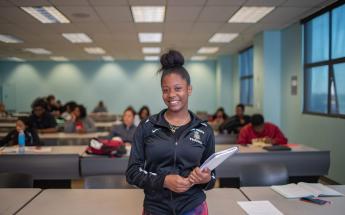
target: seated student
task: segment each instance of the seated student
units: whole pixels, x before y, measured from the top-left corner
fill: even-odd
[[[8,112],[7,112],[4,104],[0,102],[0,117],[7,117],[8,116]]]
[[[87,116],[87,112],[85,107],[82,105],[78,105],[72,110],[71,115],[71,119],[65,122],[64,129],[65,132],[68,133],[74,133],[72,132],[83,133],[92,132],[96,131],[96,129],[95,124],[93,120]]]
[[[108,112],[107,108],[106,107],[103,102],[104,101],[99,101],[98,105],[94,108],[93,113],[101,113]]]
[[[5,137],[0,140],[0,146],[5,146],[17,145],[18,143],[18,136],[21,131],[23,131],[25,135],[25,145],[28,146],[39,146],[42,144],[41,143],[38,136],[36,131],[30,126],[29,122],[28,117],[20,117],[16,122],[16,129],[14,129],[8,133]]]
[[[47,109],[52,115],[56,117],[60,116],[61,112],[60,114],[60,109],[56,101],[56,97],[53,95],[48,95],[46,99],[47,101]]]
[[[146,105],[142,106],[138,113],[140,121],[147,119],[150,115],[150,111],[148,107],[149,106],[144,106]]]
[[[263,142],[273,144],[278,144],[280,145],[287,144],[287,139],[276,125],[273,124],[268,122],[264,122],[264,117],[260,114],[254,114],[251,118],[251,123],[243,127],[240,131],[237,142],[239,144],[251,144],[253,139],[258,139],[260,138]]]
[[[224,123],[227,119],[228,117],[226,113],[225,112],[223,107],[219,107],[221,108],[218,108],[216,112],[213,116],[211,121],[209,123],[215,131],[219,131],[219,129],[220,125]]]
[[[238,134],[241,128],[247,124],[250,123],[250,116],[244,114],[245,108],[246,107],[242,104],[237,104],[235,112],[236,114],[227,119],[219,128],[220,133],[224,133],[223,132],[225,129],[229,135],[230,133],[234,132],[236,134]]]
[[[38,98],[31,104],[32,109],[32,113],[29,118],[29,123],[33,128],[38,130],[38,132],[44,133],[48,133],[57,132],[57,124],[55,119],[53,115],[50,114],[47,110],[47,102],[42,98]]]
[[[112,128],[111,133],[111,137],[119,137],[126,143],[132,143],[133,141],[134,134],[136,129],[136,125],[135,127],[134,122],[135,113],[134,109],[130,107],[129,107],[124,111],[123,115],[122,122],[120,125],[116,125]]]
[[[79,105],[74,101],[69,101],[71,102],[67,102],[61,109],[62,114],[61,115],[62,118],[67,121],[71,119],[71,112]]]

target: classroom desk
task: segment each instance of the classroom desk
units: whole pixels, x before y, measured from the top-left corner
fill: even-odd
[[[79,167],[79,158],[84,151],[86,146],[52,146],[50,147],[42,147],[45,148],[51,148],[51,152],[27,152],[24,154],[10,153],[12,152],[6,153],[2,152],[0,155],[0,172],[18,172],[30,174],[32,175],[34,179],[78,179],[80,178]]]
[[[14,214],[20,209],[27,203],[30,201],[37,195],[41,192],[41,189],[37,189],[15,188],[17,189],[11,188],[0,188],[0,214],[3,215],[10,215]]]
[[[282,163],[287,167],[289,176],[318,176],[327,175],[330,165],[330,151],[322,151],[306,146],[300,145],[293,147],[292,151],[269,152],[261,148],[235,145],[240,147],[240,152],[228,159],[217,168],[217,177],[224,178],[239,178],[241,170],[244,165],[254,164],[259,162]],[[84,155],[81,158],[80,162],[81,168],[81,175],[84,176],[109,175],[124,175],[127,167],[128,157],[118,158],[111,158],[103,156]],[[216,151],[219,151],[234,145],[216,145]]]
[[[98,214],[114,214],[129,215],[140,214],[142,213],[144,194],[141,189],[104,189],[100,190],[94,189],[90,190],[84,189],[49,189],[44,191],[17,214],[22,215],[43,215],[48,214],[52,215],[59,214],[77,214],[89,215]],[[235,214],[245,214],[243,210],[237,205],[236,201],[248,201],[238,189],[214,189],[206,193],[207,197],[208,206],[210,214],[224,215],[229,213],[230,209]]]
[[[264,200],[268,200],[279,210],[286,215],[304,214],[307,215],[323,215],[327,214],[332,215],[343,215],[345,210],[345,197],[330,197],[320,198],[327,200],[332,201],[332,204],[327,204],[322,206],[314,204],[301,201],[298,199],[287,199],[271,189],[270,187],[243,187],[239,189],[241,189],[248,198],[252,201]],[[338,186],[331,186],[332,188],[337,190],[345,194],[345,186],[340,184],[340,188],[335,188]]]
[[[49,146],[56,146],[77,145],[88,145],[90,140],[90,139],[94,138],[105,137],[109,136],[109,132],[101,132],[81,133],[83,134],[75,133],[69,133],[59,132],[57,133],[49,133],[39,134],[40,139],[43,141],[44,145]]]

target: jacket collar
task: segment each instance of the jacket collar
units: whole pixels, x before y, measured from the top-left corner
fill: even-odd
[[[149,121],[150,121],[154,124],[163,127],[168,128],[166,122],[166,120],[164,118],[164,113],[168,110],[166,109],[163,110],[157,114],[153,115],[149,117]],[[208,121],[203,121],[199,118],[192,112],[188,110],[189,113],[191,117],[191,127],[194,127],[200,124],[201,123],[206,122]]]

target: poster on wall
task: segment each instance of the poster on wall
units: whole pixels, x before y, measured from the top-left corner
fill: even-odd
[[[291,77],[291,95],[295,96],[296,94],[297,96],[297,76],[295,75]]]

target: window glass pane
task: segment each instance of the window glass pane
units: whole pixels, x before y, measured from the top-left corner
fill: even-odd
[[[248,83],[249,87],[249,93],[248,104],[252,105],[253,103],[253,78],[249,79],[248,78],[249,85]]]
[[[305,44],[306,46],[306,50],[305,50],[307,55],[306,58],[307,63],[312,63],[327,60],[329,59],[329,13],[325,13],[325,14],[315,18],[307,23],[305,28],[306,38]]]
[[[338,113],[341,114],[345,114],[345,63],[341,63],[343,64],[338,64],[333,67],[334,69],[335,89],[337,105]]]
[[[328,83],[328,67],[326,66],[320,66],[322,67],[317,67],[311,68],[307,70],[306,85],[306,110],[310,112],[325,113],[327,113]]]
[[[332,59],[336,58],[345,57],[345,5],[344,5],[337,8],[332,11]]]
[[[240,102],[244,104],[248,104],[248,83],[247,79],[243,79],[242,81],[241,79],[241,84],[240,89],[241,87],[240,94]]]
[[[248,51],[248,75],[252,75],[253,73],[253,48],[250,48]]]
[[[253,48],[251,48],[247,50],[241,53],[240,52],[239,63],[240,77],[247,76],[253,74]]]

